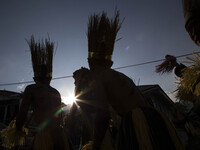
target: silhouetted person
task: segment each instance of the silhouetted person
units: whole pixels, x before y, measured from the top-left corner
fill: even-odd
[[[101,16],[94,14],[89,18],[88,31],[88,51],[89,49],[88,60],[90,70],[83,68],[74,72],[75,86],[75,93],[78,98],[77,103],[89,116],[93,116],[93,150],[103,149],[102,141],[105,137],[106,130],[108,129],[110,120],[113,120],[112,116],[113,112],[122,119],[121,126],[117,128],[118,139],[114,141],[113,148],[120,150],[145,149],[157,149],[161,150],[178,149],[183,149],[173,127],[167,118],[161,113],[151,107],[130,78],[123,74],[112,69],[111,67],[113,63],[112,58],[112,54],[117,33],[121,27],[121,23],[119,21],[119,12],[116,12],[114,19],[109,19],[103,11]]]
[[[52,65],[53,55],[54,43],[49,40],[50,39],[45,39],[45,44],[42,40],[36,43],[33,36],[28,42],[31,52],[33,69],[34,73],[34,78],[35,84],[28,85],[25,89],[23,99],[21,104],[19,113],[16,119],[16,129],[20,131],[25,124],[27,120],[27,115],[31,105],[32,106],[33,112],[28,122],[33,122],[36,128],[36,134],[34,139],[33,150],[64,150],[69,149],[68,141],[65,135],[61,126],[62,122],[62,116],[60,115],[61,109],[61,98],[60,94],[57,90],[50,86],[50,82],[52,78]]]

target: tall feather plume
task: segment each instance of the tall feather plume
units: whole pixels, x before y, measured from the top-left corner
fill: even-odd
[[[156,66],[156,72],[159,73],[164,74],[162,73],[167,73],[171,72],[176,65],[177,65],[176,58],[176,57],[170,55],[166,55],[165,58],[166,58],[164,62],[159,65]]]
[[[36,42],[35,41],[33,34],[30,39],[31,40],[27,40],[27,42],[30,48],[32,60],[32,64],[34,73],[39,74],[40,74],[42,70],[41,69],[41,65],[42,65],[46,66],[47,72],[50,73],[52,72],[53,53],[54,51],[54,43],[50,41],[50,38],[45,38],[45,42],[42,38],[40,41]]]
[[[89,17],[88,30],[87,37],[88,35],[88,49],[89,51],[105,53],[106,54],[112,54],[117,33],[121,27],[122,22],[119,21],[119,11],[116,11],[113,19],[110,19],[108,18],[106,13],[104,11],[101,15],[97,14],[94,14]]]
[[[178,83],[180,87],[184,89],[184,91],[188,92],[188,93],[190,92],[196,96],[197,96],[199,101],[198,101],[200,104],[200,97],[199,99],[200,95],[200,55],[197,53],[192,53],[193,55],[193,57],[185,57],[189,60],[188,62],[190,65],[184,69],[183,75],[182,78],[181,78],[179,83]]]

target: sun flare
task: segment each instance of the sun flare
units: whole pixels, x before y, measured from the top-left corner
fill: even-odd
[[[69,96],[62,96],[62,102],[67,105],[67,104],[71,104],[76,101],[76,97],[72,94],[67,95]]]

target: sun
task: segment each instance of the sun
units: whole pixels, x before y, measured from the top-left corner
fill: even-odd
[[[62,102],[67,105],[67,104],[71,104],[76,101],[76,97],[72,94],[67,95],[69,96],[62,96]]]

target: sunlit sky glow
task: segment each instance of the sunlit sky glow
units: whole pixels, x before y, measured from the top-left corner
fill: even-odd
[[[50,36],[51,40],[55,42],[57,46],[53,64],[53,77],[59,77],[72,75],[74,71],[82,67],[88,67],[87,60],[87,38],[86,34],[87,30],[88,18],[92,13],[99,13],[106,11],[109,17],[113,16],[116,6],[120,11],[120,19],[125,18],[117,37],[122,39],[116,42],[112,58],[114,62],[113,68],[156,60],[163,59],[167,53],[176,56],[200,50],[191,40],[184,27],[184,20],[181,0],[92,0],[33,0],[29,1],[25,0],[5,0],[0,2],[0,16],[1,20],[0,25],[0,83],[9,83],[25,81],[32,81],[33,74],[30,54],[28,45],[24,39],[29,39],[33,33],[36,39],[43,38]],[[166,93],[174,91],[176,88],[174,73],[163,75],[155,74],[155,66],[160,63],[154,63],[135,67],[117,70],[132,78],[135,83],[140,85],[159,84]],[[68,97],[70,93],[74,93],[74,79],[71,77],[66,79],[52,80],[51,85],[59,91],[63,97]],[[4,89],[18,92],[23,91],[28,84],[7,86],[0,86],[0,90]],[[179,58],[178,63],[186,59]]]
[[[66,104],[74,104],[72,103],[76,101],[76,96],[75,98],[74,94],[69,94],[71,95],[65,96],[60,97],[62,98],[62,102]]]

